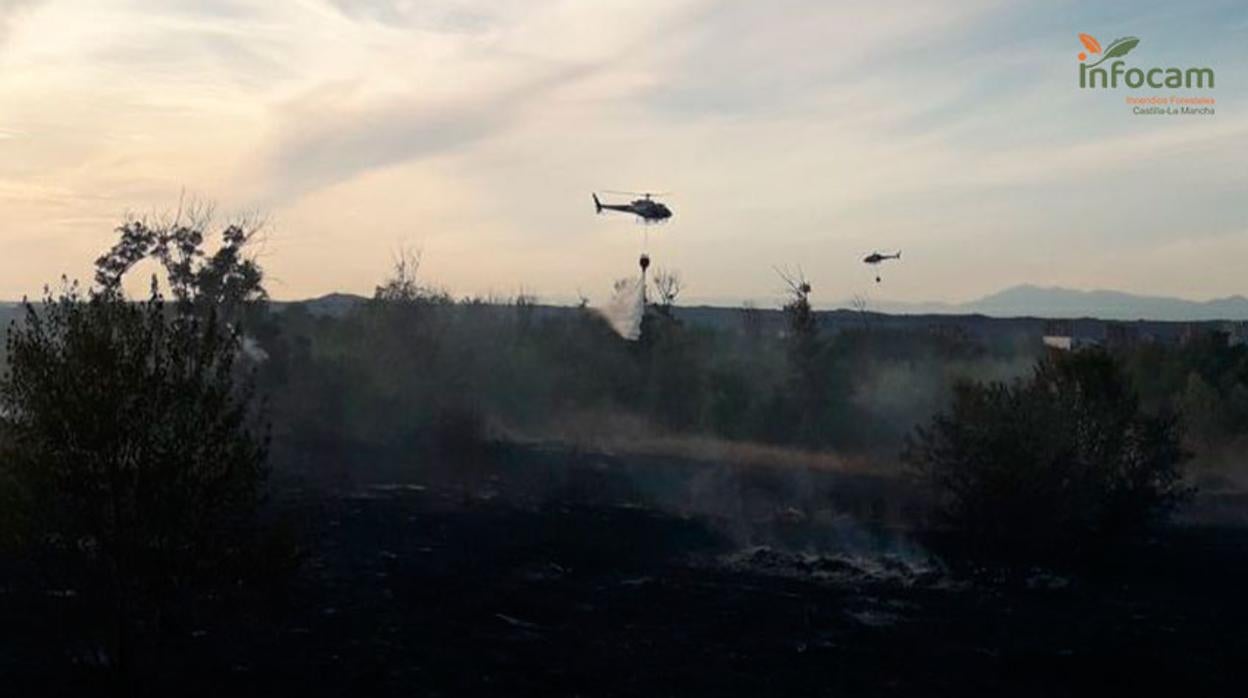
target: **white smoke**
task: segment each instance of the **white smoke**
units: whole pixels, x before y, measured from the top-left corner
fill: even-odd
[[[644,292],[644,277],[619,279],[615,282],[613,295],[604,307],[596,309],[608,322],[614,331],[626,340],[635,341],[640,338],[642,319],[645,311]]]
[[[267,351],[263,349],[255,339],[249,336],[244,336],[242,339],[241,349],[242,353],[246,358],[255,363],[263,363],[269,359],[269,355]]]

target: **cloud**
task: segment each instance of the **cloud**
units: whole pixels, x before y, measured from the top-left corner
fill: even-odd
[[[832,90],[840,90],[867,75],[875,75],[904,58],[949,42],[946,28],[971,22],[994,5],[989,1],[904,3],[896,0],[875,1],[853,0],[831,3],[800,0],[777,0],[767,3],[708,4],[692,20],[668,36],[670,50],[661,53],[670,57],[661,68],[662,77],[645,96],[651,107],[684,116],[714,114],[744,116],[783,113],[816,105]]]
[[[513,122],[524,117],[526,108],[557,88],[586,74],[587,66],[570,66],[496,92],[448,100],[406,98],[357,104],[358,90],[351,86],[326,86],[307,93],[282,106],[278,111],[275,144],[265,158],[273,201],[282,201],[314,189],[340,182],[371,170],[457,151],[504,130]]]
[[[368,74],[356,73],[336,82],[319,84],[277,104],[272,111],[271,143],[260,159],[270,185],[267,199],[278,202],[382,168],[443,155],[460,154],[528,119],[551,114],[551,104],[573,107],[579,99],[595,91],[569,89],[615,73],[617,66],[656,44],[649,23],[670,19],[679,31],[685,9],[701,5],[614,0],[591,7],[552,0],[493,3],[445,1],[429,3],[375,1],[333,4],[352,22],[413,25],[416,32],[399,35],[372,27],[353,27],[366,45]],[[489,28],[488,36],[443,36],[428,27],[445,28],[440,18],[457,17],[469,11]],[[629,91],[612,88],[617,98]]]
[[[440,32],[474,34],[483,32],[494,28],[504,21],[505,15],[500,9],[516,9],[518,2],[495,3],[488,9],[477,3],[461,0],[447,0],[416,2],[412,0],[329,0],[330,5],[347,17],[354,20],[369,21],[393,26],[414,27]],[[528,0],[524,5],[537,6],[537,0]]]
[[[20,15],[44,1],[42,0],[0,0],[0,48],[3,46],[14,24]]]

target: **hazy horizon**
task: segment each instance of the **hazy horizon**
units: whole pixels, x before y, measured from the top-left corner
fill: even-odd
[[[773,266],[803,267],[822,306],[863,294],[878,302],[966,302],[1016,285],[1057,286],[1202,300],[1243,294],[1248,231],[1242,200],[1248,175],[1243,165],[1247,7],[1232,2],[1123,4],[966,2],[896,3],[523,2],[304,1],[276,4],[227,0],[161,3],[12,0],[0,3],[0,299],[32,296],[64,274],[89,280],[91,265],[125,215],[173,211],[182,195],[215,202],[222,216],[257,212],[268,222],[263,262],[275,299],[309,298],[332,292],[371,293],[401,246],[423,250],[425,277],[459,295],[534,293],[540,297],[605,299],[614,279],[634,273],[644,230],[624,217],[595,217],[589,192],[604,189],[671,189],[672,223],[648,231],[653,263],[682,272],[688,297],[770,301],[782,293]],[[1141,66],[1210,66],[1218,73],[1213,90],[1079,90],[1079,33],[1142,39],[1130,60]],[[1132,115],[1125,96],[1176,93],[1215,97],[1217,115],[1169,118]],[[905,258],[883,267],[883,284],[859,260],[870,251],[898,249]]]

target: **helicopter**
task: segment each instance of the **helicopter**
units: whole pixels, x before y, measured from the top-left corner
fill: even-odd
[[[899,260],[901,257],[901,250],[892,255],[886,254],[882,254],[878,251],[874,252],[863,259],[864,263],[874,266],[876,266],[885,261],[894,259]],[[877,271],[875,279],[877,283],[881,283],[881,278]]]
[[[592,194],[597,213],[601,214],[605,210],[617,211],[636,215],[642,222],[647,224],[663,222],[672,217],[672,211],[664,204],[654,200],[653,196],[662,196],[665,194],[638,193],[631,192],[606,192],[606,193],[638,196],[643,197],[634,200],[627,204],[602,204],[596,193]]]

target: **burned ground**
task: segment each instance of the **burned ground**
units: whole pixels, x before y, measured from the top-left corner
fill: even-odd
[[[291,584],[241,598],[205,600],[198,615],[168,629],[155,692],[188,695],[995,695],[1062,695],[1169,690],[1194,695],[1236,691],[1248,645],[1242,632],[1248,613],[1241,594],[1248,580],[1248,531],[1181,526],[1078,571],[1036,568],[1003,573],[961,566],[919,544],[902,514],[915,494],[891,477],[834,472],[726,473],[723,465],[527,449],[489,458],[491,465],[456,471],[427,470],[403,479],[358,479],[333,489],[289,483],[274,505],[299,526],[308,553]],[[73,619],[73,594],[8,585],[0,596],[5,642],[0,668],[16,695],[56,692],[87,693],[101,684],[86,645],[65,651],[59,622]]]

